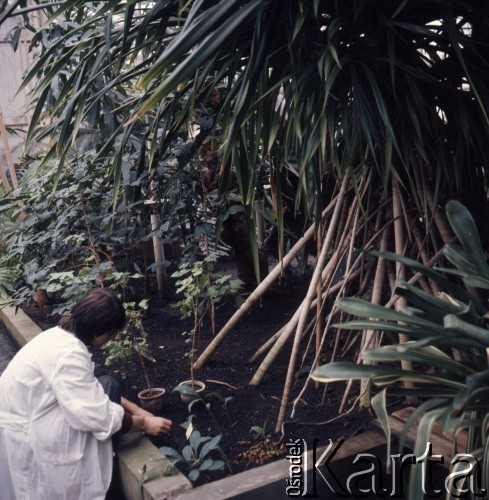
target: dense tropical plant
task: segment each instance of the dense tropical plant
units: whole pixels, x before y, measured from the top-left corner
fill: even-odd
[[[51,148],[46,157],[60,156],[60,171],[82,135],[90,134],[113,177],[117,194],[125,154],[134,154],[137,178],[148,168],[159,174],[160,193],[165,193],[191,160],[202,160],[205,143],[210,147],[221,194],[237,187],[249,227],[249,239],[254,253],[255,273],[259,277],[255,229],[255,200],[268,204],[266,211],[278,226],[282,252],[286,216],[300,214],[308,237],[317,236],[318,261],[302,305],[274,342],[252,383],[258,383],[274,356],[294,333],[294,342],[277,428],[285,418],[297,363],[306,351],[320,359],[336,309],[326,316],[332,296],[349,292],[369,296],[375,305],[387,302],[396,277],[408,279],[404,262],[355,256],[354,249],[369,248],[395,252],[429,263],[452,235],[439,208],[449,199],[461,199],[476,215],[487,207],[487,180],[484,168],[488,158],[487,14],[485,2],[474,0],[420,0],[415,2],[384,0],[225,0],[166,0],[146,2],[68,0],[41,6],[50,19],[33,38],[39,55],[25,82],[36,80],[35,109],[29,139],[51,136]],[[283,260],[240,309],[244,313],[294,257],[281,253]],[[227,324],[195,363],[201,367],[231,328]],[[26,0],[15,0],[0,19],[22,12],[29,25]],[[420,281],[427,294],[438,291],[435,281]],[[168,162],[177,160],[175,175],[166,176]],[[363,346],[375,341],[374,333],[365,331]],[[267,183],[256,173],[267,168]],[[302,349],[307,334],[311,348]],[[338,270],[342,265],[344,277],[338,281]]]
[[[479,474],[487,469],[489,448],[487,429],[489,414],[487,379],[489,375],[487,352],[489,345],[489,311],[487,304],[489,285],[489,266],[473,219],[465,207],[457,202],[449,202],[446,209],[449,221],[458,240],[443,247],[443,255],[454,267],[436,268],[423,265],[399,255],[384,253],[382,257],[402,262],[439,286],[442,292],[437,296],[430,295],[403,280],[397,280],[395,294],[406,299],[408,305],[400,311],[395,311],[355,298],[343,298],[337,302],[338,309],[349,315],[360,318],[334,325],[342,330],[373,330],[384,335],[382,347],[364,350],[361,355],[364,364],[337,362],[318,367],[311,376],[315,381],[328,382],[343,380],[368,379],[380,389],[373,399],[373,406],[382,423],[390,444],[390,427],[387,410],[387,396],[401,396],[420,401],[419,405],[406,422],[400,443],[401,451],[409,428],[419,419],[414,454],[419,457],[423,454],[435,423],[439,422],[444,433],[453,439],[455,450],[473,455],[480,465]],[[418,464],[410,481],[408,498],[419,498],[425,479],[422,465]],[[468,438],[466,449],[457,449],[457,434],[466,430]],[[395,363],[402,360],[410,360],[415,367],[411,370],[400,369]],[[401,345],[395,336],[401,332],[411,339]],[[459,494],[462,490],[461,485],[450,484],[450,492]],[[488,477],[482,473],[482,482],[483,487]]]
[[[59,292],[61,302],[74,302],[94,286],[100,286],[107,275],[116,271],[140,271],[144,273],[146,263],[142,261],[140,248],[145,244],[143,239],[148,233],[142,204],[131,202],[131,195],[136,187],[128,165],[121,186],[125,196],[113,211],[113,187],[104,167],[93,161],[87,152],[81,161],[75,158],[66,163],[61,177],[57,175],[58,162],[46,162],[41,168],[36,161],[27,169],[17,190],[0,205],[0,224],[4,244],[12,262],[16,260],[18,268],[16,286],[12,298],[17,305],[32,295],[33,290],[41,288],[51,293]]]

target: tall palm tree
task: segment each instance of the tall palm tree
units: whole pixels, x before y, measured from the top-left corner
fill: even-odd
[[[25,82],[38,79],[35,111],[29,138],[51,137],[48,155],[68,156],[83,131],[92,133],[118,182],[124,155],[135,155],[139,174],[144,167],[154,168],[167,156],[178,137],[188,141],[189,123],[205,111],[198,136],[190,140],[189,159],[206,138],[214,134],[219,142],[219,187],[225,193],[236,181],[251,228],[255,213],[253,209],[259,181],[258,166],[267,168],[268,201],[274,212],[283,245],[285,208],[306,218],[316,228],[308,233],[319,236],[318,264],[303,304],[275,341],[252,383],[258,383],[266,366],[293,333],[295,337],[278,426],[285,417],[295,368],[306,334],[315,335],[315,363],[323,349],[336,310],[329,299],[347,292],[371,297],[374,302],[384,303],[390,299],[395,276],[409,277],[401,265],[394,267],[352,250],[370,248],[395,251],[428,263],[437,259],[440,247],[452,237],[440,209],[448,199],[460,199],[483,222],[487,204],[488,114],[488,5],[476,0],[225,0],[93,1],[67,0],[42,7],[51,19],[35,38],[40,55]],[[226,325],[196,363],[201,367],[230,329]],[[275,269],[240,309],[246,310],[267,284],[281,273]],[[4,15],[13,15],[25,8],[25,0],[16,0]],[[380,342],[373,331],[363,335],[362,348]],[[425,290],[436,293],[435,283],[420,281]],[[49,122],[40,127],[41,116]],[[292,201],[285,195],[292,189]]]

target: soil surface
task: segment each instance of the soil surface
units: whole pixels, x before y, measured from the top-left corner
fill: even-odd
[[[188,443],[182,425],[192,413],[192,426],[204,436],[222,435],[220,446],[235,473],[278,459],[284,459],[286,454],[285,445],[289,440],[305,439],[310,447],[315,439],[322,445],[342,437],[349,437],[361,431],[372,417],[368,411],[355,411],[330,423],[324,423],[338,416],[338,410],[346,384],[330,384],[326,394],[322,385],[317,390],[311,382],[295,407],[295,415],[291,417],[292,403],[288,407],[286,420],[281,432],[274,432],[279,410],[292,344],[290,339],[270,368],[260,385],[250,387],[249,383],[263,357],[252,363],[248,362],[249,357],[290,319],[305,295],[305,284],[291,288],[277,288],[267,293],[236,325],[227,335],[207,364],[196,373],[196,378],[203,381],[207,387],[203,398],[208,407],[199,402],[190,408],[181,402],[179,393],[173,390],[178,383],[190,378],[189,346],[183,333],[191,329],[190,321],[181,319],[179,311],[171,306],[177,301],[163,301],[153,297],[149,315],[144,320],[150,351],[156,361],[149,370],[153,386],[166,388],[164,408],[159,414],[173,420],[173,428],[168,436],[153,441],[158,446],[169,446],[179,451]],[[146,386],[138,357],[135,353],[126,363],[119,363],[105,368],[120,380],[125,397],[137,402],[137,393]],[[302,365],[302,370],[297,367],[295,384],[290,397],[291,403],[295,400],[304,386],[312,357],[311,351]],[[57,321],[34,305],[24,309],[44,329]],[[233,301],[216,310],[217,332],[238,308]],[[232,474],[228,466],[220,470],[202,473],[196,484],[220,478]],[[204,324],[199,339],[199,353],[209,344],[213,337],[208,324]],[[101,366],[104,362],[104,351],[98,351],[93,353],[95,362]],[[322,363],[330,359],[333,346],[325,346]],[[358,393],[354,390],[349,396],[348,409]],[[179,468],[188,474],[188,468],[180,463]],[[219,452],[214,450],[212,457],[220,459]],[[307,346],[305,340],[300,351],[305,352]]]

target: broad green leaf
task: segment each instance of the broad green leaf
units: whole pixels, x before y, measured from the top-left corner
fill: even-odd
[[[211,466],[210,466],[208,470],[218,470],[225,466],[225,462],[219,459],[217,460],[213,460],[213,462]]]
[[[210,451],[217,448],[220,441],[222,437],[223,436],[219,434],[203,445],[199,456],[201,460],[205,457],[206,457],[209,452]]]
[[[163,446],[157,449],[162,454],[169,458],[175,458],[179,460],[183,460],[183,458],[181,454],[174,449],[170,447],[166,446]]]
[[[190,435],[189,439],[189,443],[192,448],[196,453],[201,442],[201,435],[199,431],[197,430],[193,430],[193,431]]]
[[[380,422],[383,430],[386,436],[387,447],[386,451],[387,463],[387,469],[389,469],[390,463],[391,437],[391,430],[389,422],[389,416],[387,410],[387,405],[386,401],[387,389],[383,389],[383,390],[373,396],[371,400],[372,408]]]
[[[449,400],[442,397],[443,395],[438,393],[437,396],[430,396],[426,395],[431,399],[426,400],[419,405],[414,410],[410,415],[405,422],[403,429],[399,438],[399,453],[403,453],[406,439],[408,434],[409,430],[418,424],[418,419],[428,411],[447,404]],[[421,392],[420,396],[424,396]],[[452,395],[450,393],[450,398]]]
[[[198,469],[195,469],[191,470],[188,477],[190,481],[195,482],[198,478],[200,474]]]
[[[186,462],[191,462],[194,458],[192,447],[190,445],[186,445],[182,450],[182,454],[183,458]]]

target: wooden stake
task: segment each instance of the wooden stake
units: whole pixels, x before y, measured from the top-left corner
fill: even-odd
[[[264,279],[250,295],[246,301],[241,306],[218,333],[196,361],[195,366],[196,369],[203,368],[211,356],[225,337],[238,321],[262,295],[281,274],[286,267],[287,267],[306,244],[309,239],[313,236],[315,227],[313,224],[306,232],[302,238],[292,247],[287,254]],[[337,197],[334,197],[333,199],[323,212],[321,220],[330,212],[337,202]]]
[[[338,198],[325,238],[322,248],[322,251],[318,258],[316,265],[306,296],[300,308],[300,312],[288,369],[278,417],[275,429],[275,432],[279,432],[284,420],[294,375],[296,360],[300,342],[311,304],[315,298],[317,283],[321,279],[323,270],[326,266],[328,257],[328,251],[335,235],[345,199],[349,178],[348,173],[343,179]]]
[[[167,280],[166,269],[160,265],[156,268],[156,272],[158,291],[160,299],[166,298],[167,294]],[[153,243],[155,262],[160,263],[165,260],[163,245],[161,239],[156,236],[153,236]],[[152,231],[154,231],[158,228],[158,224],[160,220],[159,214],[152,213],[150,218],[151,222]]]

